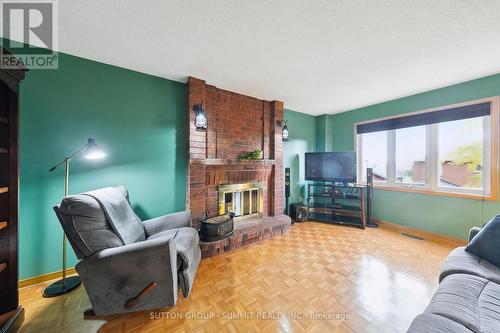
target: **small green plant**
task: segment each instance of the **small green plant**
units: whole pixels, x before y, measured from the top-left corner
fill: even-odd
[[[254,151],[240,154],[238,157],[238,159],[243,160],[258,160],[262,159],[263,153],[264,152],[260,149],[255,149]]]

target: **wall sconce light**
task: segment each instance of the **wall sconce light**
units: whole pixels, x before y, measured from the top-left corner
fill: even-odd
[[[207,119],[205,111],[203,108],[203,102],[200,103],[193,106],[193,110],[195,113],[195,117],[194,124],[195,122],[196,131],[198,131],[202,132],[207,130]]]
[[[287,125],[288,120],[282,120],[277,122],[280,127],[282,126],[282,141],[285,142],[289,141],[289,131]]]

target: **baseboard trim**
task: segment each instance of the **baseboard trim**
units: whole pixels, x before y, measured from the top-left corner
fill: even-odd
[[[19,283],[19,288],[23,288],[29,286],[41,283],[60,278],[62,277],[62,270],[54,272],[53,272],[30,278],[20,280]],[[73,275],[77,273],[74,267],[70,267],[66,271],[67,276]]]
[[[428,231],[397,224],[395,223],[379,220],[374,221],[380,225],[380,227],[402,233],[404,233],[422,238],[425,240],[436,242],[443,243],[443,242],[450,243],[456,246],[463,246],[467,244],[467,240],[457,238]]]

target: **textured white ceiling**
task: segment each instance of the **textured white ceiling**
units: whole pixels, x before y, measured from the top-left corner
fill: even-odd
[[[342,1],[326,0],[295,1],[291,0],[223,0],[200,1],[130,0],[59,0],[59,47],[60,51],[162,77],[185,82],[188,75],[198,77],[218,87],[269,100],[284,100],[285,107],[314,115],[340,112],[500,72],[500,0],[346,0]]]

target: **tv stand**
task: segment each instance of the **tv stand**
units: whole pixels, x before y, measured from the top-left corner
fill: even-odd
[[[355,226],[362,228],[366,228],[366,217],[365,204],[366,186],[358,185],[343,185],[328,183],[319,183],[314,183],[308,184],[307,206],[309,214],[309,219],[324,222]]]

